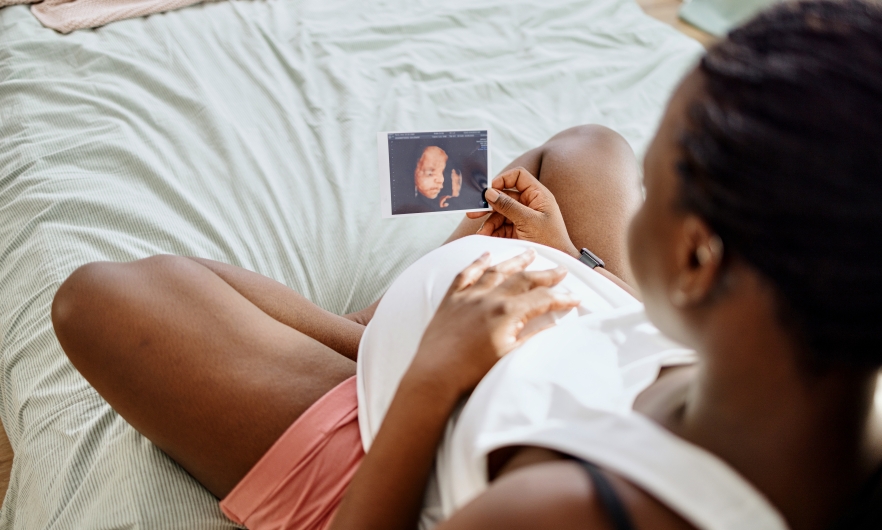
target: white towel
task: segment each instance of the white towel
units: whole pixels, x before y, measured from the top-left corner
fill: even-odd
[[[32,3],[31,11],[43,25],[62,33],[69,33],[77,29],[92,28],[104,25],[119,20],[138,17],[177,9],[202,2],[204,0],[42,0],[0,0],[0,8],[12,5]]]

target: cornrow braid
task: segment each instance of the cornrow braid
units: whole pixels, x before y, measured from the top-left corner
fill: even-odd
[[[778,291],[783,322],[796,334],[816,362],[882,366],[882,121],[882,5],[866,0],[817,0],[780,3],[735,31],[708,52],[698,67],[706,83],[705,93],[689,110],[690,127],[681,138],[684,155],[680,165],[682,206],[704,218],[725,242],[727,252],[736,254],[765,276]]]

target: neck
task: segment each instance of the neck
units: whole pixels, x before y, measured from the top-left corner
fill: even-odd
[[[722,457],[767,497],[782,513],[795,530],[822,528],[832,522],[882,459],[882,441],[874,427],[873,401],[876,384],[876,371],[835,368],[819,373],[808,373],[801,353],[773,318],[759,318],[739,307],[722,308],[709,318],[720,321],[706,323],[715,332],[703,338],[699,348],[705,355],[691,384],[675,430],[682,436]]]

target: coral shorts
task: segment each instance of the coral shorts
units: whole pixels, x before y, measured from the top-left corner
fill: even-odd
[[[231,520],[252,530],[277,529],[320,530],[328,527],[357,468],[364,456],[357,418],[356,378],[352,377],[340,384],[317,401],[295,421],[220,504],[221,509]]]

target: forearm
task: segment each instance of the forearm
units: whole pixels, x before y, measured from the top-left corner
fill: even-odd
[[[276,320],[320,342],[351,359],[356,360],[359,342],[364,329],[363,325],[320,308],[290,288],[265,276],[235,266],[200,258],[187,258],[209,269],[265,313]]]
[[[640,292],[634,287],[624,281],[604,268],[599,267],[594,269],[597,272],[608,279],[627,292],[632,296],[639,301],[643,301]]]
[[[348,489],[331,527],[333,530],[356,529],[410,530],[416,528],[425,492],[437,448],[449,417],[459,398],[457,393],[447,390],[430,378],[413,377],[409,372],[402,381],[377,436]]]

